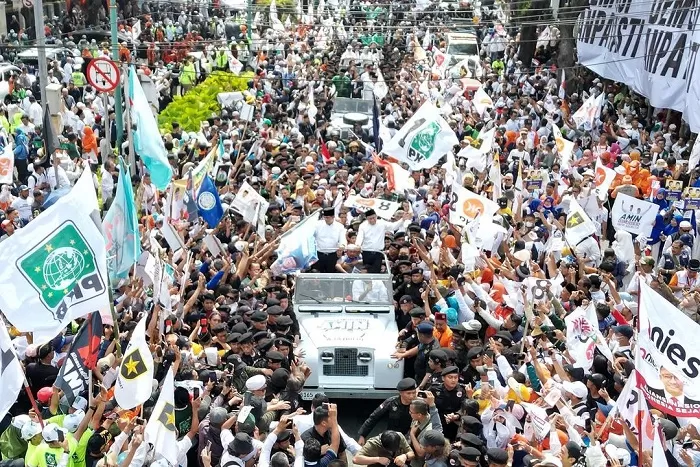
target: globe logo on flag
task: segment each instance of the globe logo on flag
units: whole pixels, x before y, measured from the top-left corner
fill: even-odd
[[[101,280],[94,253],[81,233],[71,221],[66,221],[48,236],[39,242],[24,255],[17,260],[17,267],[24,277],[38,293],[41,301],[54,315],[57,320],[61,320],[69,308],[63,303],[67,296],[71,295],[71,305],[94,297],[91,292],[97,292],[104,289],[104,285]],[[80,282],[91,276],[95,277],[83,284],[79,291],[73,294]]]
[[[203,191],[199,196],[197,201],[199,206],[202,210],[211,210],[216,204],[216,200],[213,194],[207,191]]]
[[[52,289],[58,291],[64,290],[72,285],[80,275],[85,265],[85,262],[81,253],[74,248],[68,247],[63,247],[54,250],[49,254],[44,263],[43,268],[43,274],[46,284]]]

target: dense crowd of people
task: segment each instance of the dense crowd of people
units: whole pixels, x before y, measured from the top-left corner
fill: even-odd
[[[675,112],[658,112],[622,84],[602,80],[583,70],[558,70],[556,39],[539,40],[532,66],[519,61],[520,37],[497,22],[496,4],[475,31],[482,46],[478,73],[467,65],[442,67],[435,57],[445,52],[449,22],[471,17],[471,12],[369,1],[304,5],[283,21],[272,8],[258,9],[252,22],[220,5],[125,4],[119,31],[136,41],[120,45],[119,57],[155,82],[160,110],[214,73],[253,71],[242,101],[254,109],[247,118],[241,105],[224,107],[194,131],[175,122],[160,130],[174,184],[159,190],[137,146],[118,143],[114,96],[104,100],[87,81],[84,68],[91,59],[111,56],[110,46],[81,34],[85,19],[76,13],[47,23],[47,43],[78,50],[81,56],[51,62],[48,82],[63,85],[59,127],[49,128],[31,65],[13,78],[0,115],[0,145],[12,151],[12,173],[0,164],[0,251],[16,234],[26,231],[89,170],[104,215],[113,205],[124,170],[119,159],[136,150],[130,178],[142,249],[170,271],[171,280],[163,293],[139,263],[112,285],[113,319],[98,329],[89,386],[74,395],[56,380],[92,317],[78,318],[47,344],[3,317],[28,383],[0,423],[0,466],[301,466],[338,467],[342,465],[502,467],[657,466],[649,440],[624,418],[617,402],[635,375],[640,288],[647,285],[696,323],[700,317],[700,247],[694,209],[700,208],[698,168],[688,128]],[[294,307],[296,274],[308,272],[330,274],[384,274],[391,280],[358,282],[347,301],[394,304],[395,310],[395,362],[402,362],[404,374],[395,391],[353,433],[342,430],[340,419],[353,419],[352,405],[318,391],[307,402],[300,397],[313,368],[301,349],[302,331]],[[381,151],[426,104],[434,107],[454,135],[455,146],[418,169]],[[634,401],[637,412],[648,412],[664,433],[665,465],[700,466],[700,421]],[[205,168],[225,211],[217,225],[208,225],[174,187],[181,181],[189,193],[204,186],[192,174],[212,152],[216,161]],[[153,360],[152,394],[135,408],[117,403],[119,381],[147,367],[129,351],[143,337]],[[616,229],[615,202],[626,196],[658,206],[646,233]],[[160,420],[177,438],[176,464],[147,433],[171,376],[174,381],[172,418]],[[309,237],[315,251],[309,264],[279,249],[281,238],[311,218],[318,219]],[[571,316],[589,315],[596,348],[582,354],[572,347]],[[370,101],[365,122],[339,123],[333,104],[344,98]],[[662,394],[694,406],[678,375],[661,368]],[[12,60],[29,41],[13,20],[1,55]],[[246,199],[250,188],[266,201],[266,211],[246,217],[236,199]],[[6,386],[7,351],[1,348],[0,384]],[[481,199],[477,214],[462,206],[465,196]],[[599,96],[593,118],[578,117]],[[572,232],[590,224],[592,229],[573,242]],[[174,232],[183,248],[177,252],[165,231]],[[377,206],[399,205],[388,217]]]

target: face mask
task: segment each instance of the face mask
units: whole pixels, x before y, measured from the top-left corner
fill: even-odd
[[[532,222],[525,222],[525,226],[528,228],[532,228],[534,225],[534,223]]]

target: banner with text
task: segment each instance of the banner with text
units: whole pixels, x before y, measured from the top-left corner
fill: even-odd
[[[579,17],[577,44],[579,62],[603,77],[625,83],[635,91],[647,97],[654,107],[673,109],[684,113],[684,119],[688,121],[693,132],[700,131],[700,108],[697,104],[700,94],[700,80],[693,79],[699,67],[696,58],[700,45],[700,30],[698,22],[700,0],[590,0],[589,6]]]
[[[637,199],[622,193],[618,193],[614,203],[611,215],[612,223],[615,229],[622,230],[633,234],[649,236],[659,210],[659,205],[646,201]]]

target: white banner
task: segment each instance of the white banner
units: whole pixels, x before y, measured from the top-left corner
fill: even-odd
[[[700,47],[699,23],[696,3],[678,4],[664,0],[615,0],[601,1],[593,0],[579,18],[577,48],[579,62],[603,77],[627,84],[635,91],[649,98],[651,105],[658,108],[670,108],[684,113],[684,119],[688,121],[693,132],[700,130],[700,108],[697,104],[700,97],[700,80],[693,79],[699,65],[695,57]]]
[[[457,225],[464,226],[470,221],[482,215],[485,220],[490,221],[499,208],[497,204],[489,199],[472,192],[455,183],[452,187],[451,201],[449,205],[449,209],[450,222]]]
[[[372,198],[363,198],[357,195],[350,195],[345,202],[345,206],[357,209],[364,212],[370,209],[374,209],[378,217],[386,220],[390,220],[401,205],[398,203],[380,199]]]
[[[569,353],[574,360],[573,366],[588,371],[591,367],[593,363],[594,351],[596,347],[597,349],[612,362],[613,356],[611,351],[599,330],[595,309],[593,304],[589,304],[587,308],[579,307],[564,318],[567,328],[566,336]]]
[[[483,86],[480,86],[475,93],[472,102],[478,113],[481,117],[486,110],[494,107],[494,104],[490,96],[484,91]]]
[[[700,417],[700,342],[697,337],[700,331],[700,326],[647,285],[645,281],[640,281],[638,352],[635,366],[637,370],[638,386],[650,404],[663,412],[679,417]]]
[[[399,161],[407,164],[411,170],[419,170],[435,166],[441,157],[452,150],[459,142],[457,137],[445,119],[441,117],[437,108],[427,100],[420,108],[383,148],[383,153],[393,157]]]
[[[258,235],[263,239],[265,234],[265,218],[270,203],[264,198],[252,187],[245,181],[238,191],[230,206],[242,215],[244,220],[255,225]]]
[[[656,218],[659,209],[659,205],[646,201],[637,199],[628,195],[618,192],[611,213],[612,224],[615,229],[625,231],[634,234],[649,236]]]

